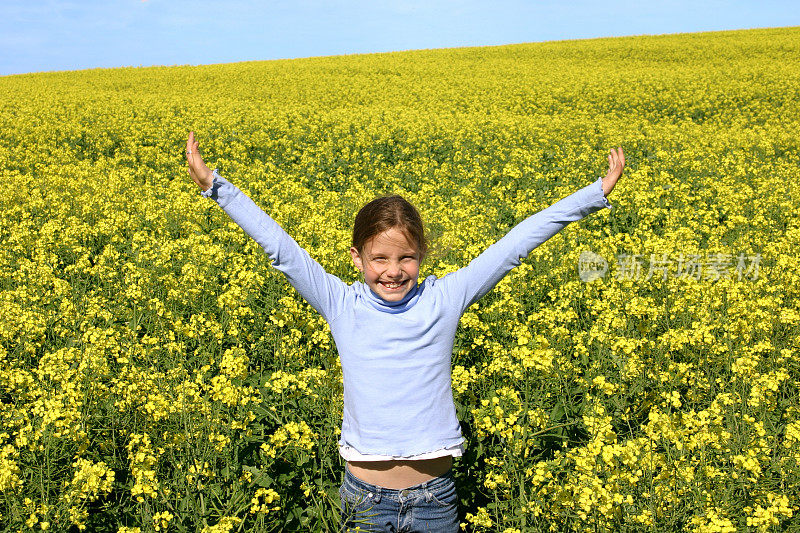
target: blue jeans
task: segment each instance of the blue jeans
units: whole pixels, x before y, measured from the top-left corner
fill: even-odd
[[[457,497],[452,471],[423,483],[404,489],[389,489],[367,483],[356,477],[345,467],[345,475],[340,488],[342,531],[409,533],[414,532],[443,533],[455,533],[459,531]]]

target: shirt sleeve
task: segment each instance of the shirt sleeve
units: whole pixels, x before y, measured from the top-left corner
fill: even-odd
[[[337,277],[326,272],[322,266],[316,261],[268,215],[239,189],[220,176],[215,168],[213,183],[208,190],[202,192],[202,196],[213,199],[245,232],[263,248],[272,261],[273,267],[284,274],[290,283],[311,306],[315,309],[329,322],[342,311],[347,285]]]
[[[526,257],[530,252],[569,224],[605,207],[612,207],[602,191],[602,178],[598,178],[595,182],[529,217],[514,227],[503,237],[474,259],[466,266],[442,278],[448,297],[453,304],[460,306],[461,313],[493,288],[510,270],[521,264],[521,259]]]

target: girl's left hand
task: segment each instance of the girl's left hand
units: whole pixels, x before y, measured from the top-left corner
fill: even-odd
[[[602,187],[604,194],[606,197],[610,194],[623,171],[625,163],[625,159],[623,151],[621,147],[616,150],[612,148],[608,157],[609,163],[609,169],[607,175],[602,180]]]
[[[195,139],[193,131],[191,131],[188,138],[186,146],[186,156],[188,164],[188,172],[193,181],[204,191],[208,190],[213,185],[213,178],[212,171],[204,162],[202,157],[199,152],[199,142]]]

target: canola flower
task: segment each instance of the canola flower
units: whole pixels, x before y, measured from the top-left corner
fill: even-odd
[[[612,211],[570,226],[542,246],[462,317],[453,352],[452,385],[468,448],[454,468],[464,531],[779,531],[796,526],[800,509],[800,306],[796,250],[800,244],[799,29],[780,29],[595,40],[223,65],[34,74],[0,78],[0,168],[4,181],[0,214],[0,523],[10,531],[336,531],[340,461],[335,447],[341,416],[341,371],[328,327],[270,266],[262,252],[221,211],[202,201],[184,175],[183,142],[190,128],[203,138],[204,154],[258,202],[329,271],[350,282],[358,277],[346,253],[357,208],[377,195],[400,192],[419,208],[435,245],[421,271],[442,276],[467,263],[524,217],[575,190],[604,167],[595,156],[602,147],[623,145],[631,176],[619,186]],[[583,280],[578,266],[587,251],[607,262],[605,274]],[[624,64],[624,80],[612,67]]]

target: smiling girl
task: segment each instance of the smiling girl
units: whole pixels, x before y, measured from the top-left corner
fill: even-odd
[[[339,451],[347,463],[340,491],[343,529],[365,531],[408,531],[453,532],[458,530],[457,496],[451,470],[453,459],[465,451],[451,391],[451,357],[458,321],[467,308],[492,289],[524,256],[570,223],[610,205],[607,198],[622,173],[625,162],[622,148],[610,152],[607,175],[526,219],[464,267],[443,277],[429,276],[418,284],[420,266],[428,248],[418,211],[400,196],[381,197],[365,205],[356,216],[350,254],[364,281],[348,285],[325,270],[249,198],[204,163],[192,131],[185,146],[190,175],[205,197],[211,198],[267,252],[275,267],[328,322],[340,357],[344,386],[344,407]]]

